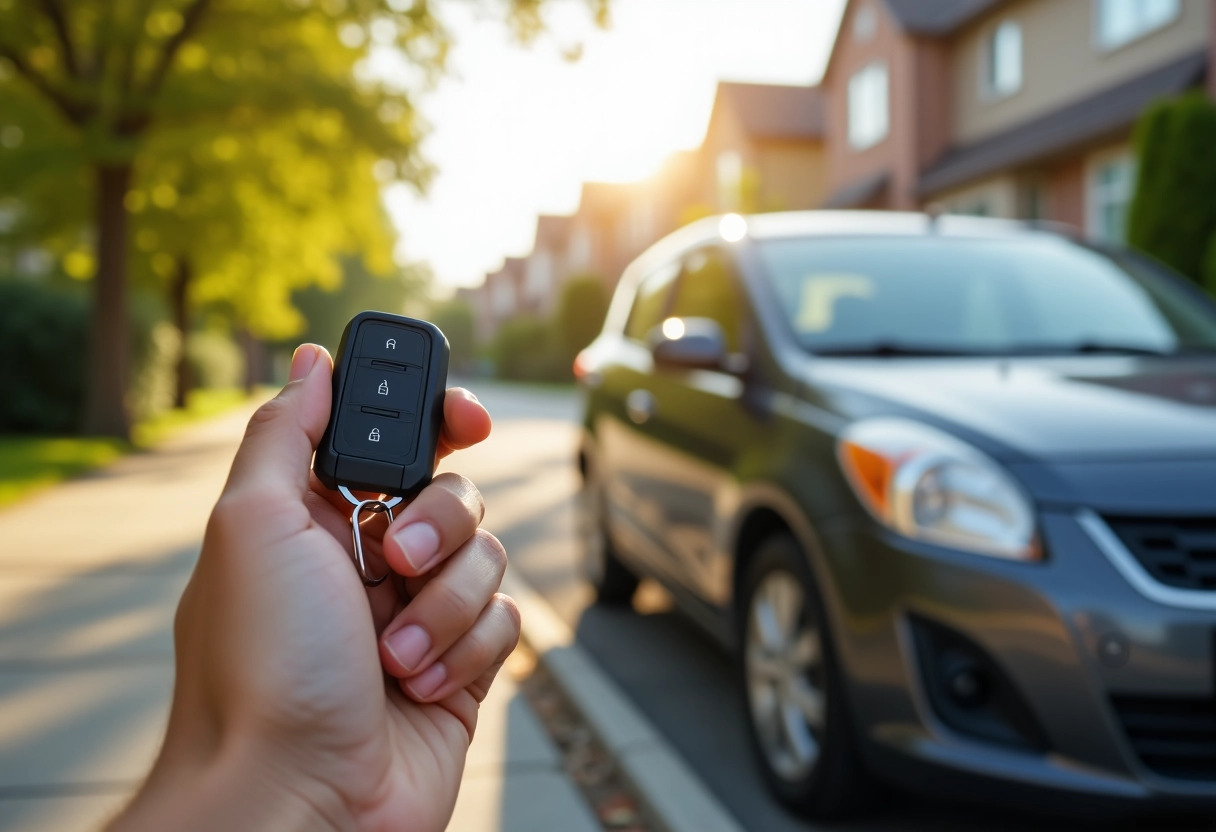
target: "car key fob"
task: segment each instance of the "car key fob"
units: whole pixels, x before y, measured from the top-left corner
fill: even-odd
[[[315,455],[313,468],[319,480],[329,488],[345,486],[349,489],[398,496],[412,496],[431,482],[442,423],[449,354],[448,341],[439,328],[428,322],[382,312],[366,311],[353,318],[344,330],[335,360],[333,379],[333,398],[330,419]]]

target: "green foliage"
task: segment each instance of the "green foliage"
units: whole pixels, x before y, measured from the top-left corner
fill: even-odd
[[[554,323],[562,356],[568,363],[600,333],[608,309],[609,299],[603,280],[593,275],[574,277],[563,286],[554,318]]]
[[[430,313],[430,320],[443,331],[448,340],[451,352],[450,366],[453,371],[468,372],[472,369],[476,359],[475,342],[475,323],[473,311],[469,303],[459,299],[452,299],[436,306]]]
[[[1198,282],[1204,279],[1204,259],[1216,228],[1216,162],[1212,150],[1216,145],[1216,106],[1200,91],[1155,103],[1139,118],[1134,137],[1139,169],[1136,193],[1130,208],[1127,238],[1129,244],[1157,258]]]
[[[216,331],[204,330],[191,333],[186,341],[186,350],[192,378],[196,387],[206,389],[236,389],[242,385],[244,377],[244,356],[238,346],[229,335]]]
[[[519,317],[505,322],[499,330],[492,346],[492,352],[498,377],[509,380],[522,381],[561,381],[569,379],[572,371],[554,348],[554,331],[548,320],[534,317]]]
[[[0,279],[0,391],[0,432],[71,433],[79,426],[83,398],[86,366],[80,357],[88,351],[89,299],[86,287]],[[132,385],[132,410],[146,416],[164,404],[171,379],[169,365],[176,350],[176,334],[170,326],[166,333],[161,307],[155,299],[142,294],[134,299],[133,325],[130,333],[135,379]]]
[[[311,287],[296,291],[291,300],[299,310],[305,327],[299,339],[320,344],[335,353],[347,321],[363,310],[375,310],[401,314],[422,314],[432,278],[426,268],[417,266],[395,270],[386,275],[378,276],[370,272],[361,260],[349,258],[342,262],[342,281],[330,289]]]

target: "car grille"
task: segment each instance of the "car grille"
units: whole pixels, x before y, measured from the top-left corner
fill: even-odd
[[[1148,698],[1119,696],[1113,698],[1114,707],[1133,748],[1145,767],[1163,776],[1188,780],[1216,780],[1216,698]]]
[[[1173,587],[1196,590],[1216,590],[1216,518],[1154,519],[1107,518],[1106,522],[1123,543],[1151,576],[1161,583]]]

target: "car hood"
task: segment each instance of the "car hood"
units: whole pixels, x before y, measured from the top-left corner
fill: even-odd
[[[1009,461],[1090,461],[1216,458],[1216,358],[1191,359],[1087,356],[1063,358],[1005,359],[969,358],[807,358],[804,375],[812,402],[851,420],[869,416],[900,415],[933,424],[976,444],[992,456]]]

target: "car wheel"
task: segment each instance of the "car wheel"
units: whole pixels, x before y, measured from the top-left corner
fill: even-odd
[[[860,765],[840,675],[821,602],[800,546],[788,535],[778,535],[763,541],[750,563],[744,580],[739,628],[739,661],[752,740],[766,781],[783,804],[815,818],[840,817],[855,812],[868,791],[868,779]]]
[[[579,535],[582,542],[583,556],[582,561],[584,574],[596,592],[597,602],[613,605],[628,605],[631,601],[639,583],[639,578],[620,561],[614,549],[606,527],[603,487],[588,470],[584,475],[579,504]]]

